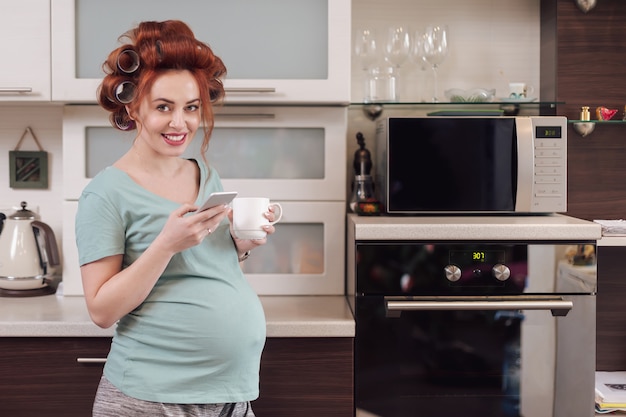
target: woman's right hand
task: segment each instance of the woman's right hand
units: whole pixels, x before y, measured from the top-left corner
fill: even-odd
[[[189,204],[184,204],[171,213],[157,240],[174,254],[199,244],[216,229],[228,213],[228,205],[223,205],[210,208],[201,212],[196,212],[199,207]]]

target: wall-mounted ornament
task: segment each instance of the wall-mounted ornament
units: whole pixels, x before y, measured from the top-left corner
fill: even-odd
[[[48,154],[42,147],[39,141],[31,128],[27,127],[18,142],[16,146],[15,150],[9,152],[10,187],[20,189],[48,189]],[[19,151],[20,147],[27,134],[30,134],[40,151]]]
[[[585,13],[589,12],[592,9],[596,6],[597,2],[597,0],[575,0],[576,3],[579,8]]]

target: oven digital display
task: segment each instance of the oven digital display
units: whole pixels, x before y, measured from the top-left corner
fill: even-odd
[[[562,138],[562,132],[560,126],[537,126],[535,134],[536,138]]]
[[[485,250],[475,249],[477,250],[459,251],[450,251],[450,263],[461,266],[485,264],[492,266],[496,264],[505,262],[505,252],[498,250]]]

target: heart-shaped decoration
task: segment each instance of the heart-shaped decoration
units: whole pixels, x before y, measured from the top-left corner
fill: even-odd
[[[596,115],[598,120],[609,120],[619,111],[616,109],[609,109],[605,107],[598,107],[596,110]]]
[[[579,8],[585,13],[589,12],[592,9],[596,6],[597,2],[597,0],[575,0]]]

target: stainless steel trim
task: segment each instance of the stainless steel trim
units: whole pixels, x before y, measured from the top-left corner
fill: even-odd
[[[234,87],[230,87],[232,88],[225,88],[226,93],[227,92],[236,93],[274,93],[276,92],[276,88],[270,87],[246,88],[242,87],[240,88]]]
[[[33,91],[32,87],[0,87],[0,93],[30,93]]]
[[[76,359],[77,363],[85,363],[89,364],[90,363],[95,364],[99,364],[106,363],[107,359],[105,358],[82,358],[80,357]]]
[[[516,117],[515,122],[517,137],[516,143],[518,159],[517,170],[517,179],[515,212],[532,212],[534,199],[533,192],[535,161],[535,147],[532,119],[524,117]]]
[[[44,279],[49,276],[47,275],[38,275],[34,276],[27,276],[23,277],[9,276],[0,276],[0,280],[17,281],[24,280],[39,280]]]
[[[497,297],[483,296],[473,297],[469,296],[467,297],[414,297],[402,299],[391,297],[385,297],[385,304],[388,317],[396,317],[403,311],[416,311],[433,310],[437,311],[450,310],[550,310],[553,316],[566,316],[573,307],[573,302],[560,297],[524,296]]]

